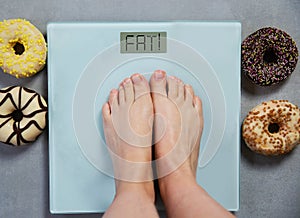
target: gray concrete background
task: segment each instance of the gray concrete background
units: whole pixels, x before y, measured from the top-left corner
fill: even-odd
[[[242,39],[261,27],[270,26],[275,26],[289,33],[300,47],[300,0],[213,0],[209,1],[201,0],[170,0],[166,1],[158,0],[74,0],[0,0],[0,20],[19,17],[28,19],[46,35],[46,24],[51,21],[157,21],[180,20],[239,20],[242,24]],[[296,148],[292,153],[281,157],[265,157],[252,152],[241,142],[240,188],[240,211],[236,213],[237,217],[300,217],[300,147]],[[50,215],[48,208],[49,203],[48,184],[48,138],[46,130],[36,142],[28,147],[14,148],[0,143],[0,218],[13,217],[31,218],[52,217],[62,218],[73,217],[99,217],[99,214],[83,215]],[[242,76],[242,90],[241,121],[250,109],[263,101],[273,99],[286,99],[300,106],[299,88],[300,80],[300,63],[294,73],[284,82],[276,86],[264,88],[258,87],[252,84]],[[22,85],[34,89],[47,98],[47,70],[45,69],[32,78],[22,79],[17,79],[0,71],[0,88],[12,85]]]

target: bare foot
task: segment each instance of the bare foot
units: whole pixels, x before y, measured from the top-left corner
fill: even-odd
[[[194,95],[192,87],[189,85],[184,85],[180,79],[170,76],[167,79],[165,72],[161,71],[155,71],[151,78],[150,83],[151,91],[155,115],[154,124],[155,156],[157,163],[158,178],[164,177],[170,174],[182,174],[194,177],[195,178],[198,161],[199,145],[203,126],[202,107],[200,98]]]
[[[151,152],[152,140],[153,107],[148,82],[141,74],[134,74],[130,78],[126,78],[120,85],[118,90],[113,89],[110,94],[108,102],[103,105],[102,112],[105,139],[110,152],[114,168],[114,174],[116,181],[116,186],[117,194],[124,190],[144,189],[154,202],[154,192],[152,178],[153,178],[151,164],[152,156]]]
[[[154,125],[155,153],[158,176],[158,182],[161,196],[167,211],[168,217],[234,217],[207,194],[203,188],[196,183],[196,174],[201,135],[203,127],[202,104],[200,98],[194,95],[192,87],[188,85],[184,85],[182,81],[175,77],[167,77],[164,71],[155,71],[151,78],[150,85],[155,114]]]

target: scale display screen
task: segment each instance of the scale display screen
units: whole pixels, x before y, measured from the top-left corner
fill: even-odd
[[[167,35],[167,32],[121,32],[120,35],[120,52],[123,53],[166,53],[167,51],[167,43],[166,39]]]

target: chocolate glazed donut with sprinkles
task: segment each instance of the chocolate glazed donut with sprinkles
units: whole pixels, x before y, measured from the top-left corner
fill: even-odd
[[[285,32],[279,29],[271,27],[267,27],[258,30],[247,37],[242,43],[241,51],[242,53],[242,72],[255,83],[262,86],[267,86],[271,85],[276,84],[284,80],[293,72],[296,67],[298,59],[298,50],[295,41]]]
[[[13,146],[19,146],[27,144],[32,142],[36,140],[38,136],[42,133],[46,125],[47,115],[47,106],[46,102],[41,95],[30,89],[24,87],[16,86],[10,86],[12,87],[7,87],[0,90],[0,141]]]

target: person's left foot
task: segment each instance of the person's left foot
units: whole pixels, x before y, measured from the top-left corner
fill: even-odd
[[[150,85],[155,114],[154,127],[155,154],[157,170],[159,179],[168,175],[176,171],[182,174],[187,173],[192,174],[195,178],[198,162],[198,155],[203,126],[202,105],[200,98],[194,94],[193,88],[189,85],[183,83],[179,78],[172,76],[167,77],[166,72],[157,69],[153,74],[150,80]]]

